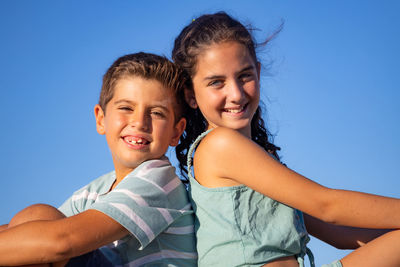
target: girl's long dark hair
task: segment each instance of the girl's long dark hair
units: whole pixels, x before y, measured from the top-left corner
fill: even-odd
[[[248,29],[235,19],[223,12],[212,14],[202,15],[184,28],[175,40],[172,56],[174,62],[184,69],[188,77],[186,84],[187,90],[193,90],[191,79],[195,75],[197,56],[209,46],[213,44],[230,41],[238,42],[244,45],[248,50],[254,62],[258,61],[256,55],[256,48],[257,44],[251,34],[252,29]],[[199,109],[193,109],[186,103],[184,103],[183,112],[184,116],[187,120],[187,124],[186,129],[180,139],[180,143],[176,148],[176,156],[178,160],[182,175],[187,179],[187,154],[190,146],[198,136],[207,129],[207,122]],[[265,126],[260,105],[256,111],[251,122],[251,139],[279,160],[279,156],[277,151],[281,149],[273,144],[273,137]],[[280,30],[279,28],[272,36],[261,44],[265,46]]]

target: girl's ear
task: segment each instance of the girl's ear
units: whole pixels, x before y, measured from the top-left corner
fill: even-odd
[[[198,108],[198,107],[195,97],[194,90],[185,89],[184,91],[185,99],[189,106],[194,109]]]
[[[180,143],[179,142],[180,137],[185,129],[186,125],[186,119],[184,118],[182,118],[175,124],[174,129],[174,133],[172,137],[169,145],[172,146],[176,146]]]
[[[103,109],[97,104],[94,109],[95,116],[96,122],[96,128],[98,133],[102,135],[106,134],[105,133],[104,118],[105,115]]]

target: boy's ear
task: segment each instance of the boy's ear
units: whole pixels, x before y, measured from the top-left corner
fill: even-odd
[[[97,132],[102,135],[104,135],[105,134],[104,119],[105,114],[104,113],[103,109],[97,104],[94,109],[95,116],[96,122],[96,126]]]
[[[198,108],[198,107],[195,97],[194,90],[185,89],[184,91],[185,99],[189,106],[194,109]]]
[[[177,146],[179,142],[179,139],[185,129],[186,125],[186,119],[184,118],[182,118],[175,124],[174,129],[174,133],[172,137],[169,145],[172,146]]]

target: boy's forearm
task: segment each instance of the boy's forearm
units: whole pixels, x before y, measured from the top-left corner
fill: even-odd
[[[122,238],[128,234],[128,231],[118,223],[106,215],[98,211],[92,210],[88,210],[77,215],[62,219],[46,221],[32,221],[15,226],[0,232],[0,266],[14,266],[41,263],[55,262],[71,258],[91,251],[109,243]]]
[[[58,237],[53,233],[58,231],[52,230],[48,221],[32,221],[34,222],[29,222],[4,230],[0,232],[0,266],[12,266],[39,263],[45,263],[59,261],[67,258],[66,249],[59,245],[61,243],[57,241]]]

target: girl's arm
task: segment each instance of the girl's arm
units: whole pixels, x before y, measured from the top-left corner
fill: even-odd
[[[372,229],[360,228],[345,226],[335,225],[324,222],[307,214],[304,214],[305,225],[309,234],[339,249],[356,249],[374,239],[392,230],[389,229]]]
[[[0,231],[4,230],[8,228],[8,224],[3,224],[5,225],[0,225]]]
[[[320,185],[289,169],[275,160],[256,144],[235,130],[223,128],[216,128],[206,136],[197,149],[195,159],[195,173],[199,183],[209,187],[208,183],[212,184],[212,180],[233,181],[240,184],[244,184],[257,191],[287,205],[298,209],[327,223],[366,228],[378,228],[385,229],[400,228],[400,199],[384,197],[352,191],[330,189]]]
[[[128,231],[118,223],[106,215],[96,210],[88,210],[74,216],[62,219],[50,221],[33,221],[21,224],[0,232],[0,266],[11,266],[38,263],[45,263],[54,262],[74,257],[94,250],[98,248],[121,238],[128,234]]]

